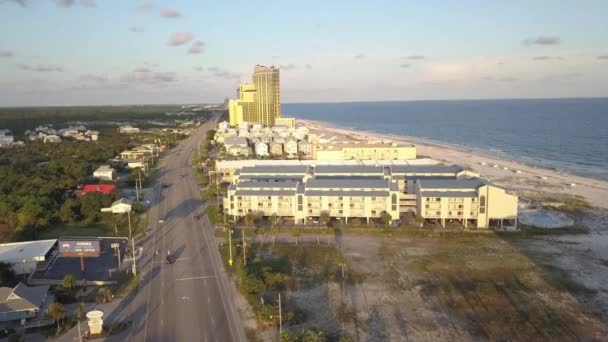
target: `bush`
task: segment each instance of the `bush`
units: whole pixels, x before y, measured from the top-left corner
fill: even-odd
[[[255,294],[259,294],[265,291],[266,287],[263,281],[251,275],[246,275],[243,279],[241,286],[242,291],[246,294],[254,295]]]

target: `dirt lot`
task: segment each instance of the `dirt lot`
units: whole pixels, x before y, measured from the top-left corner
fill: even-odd
[[[469,340],[559,340],[604,339],[608,334],[606,323],[605,298],[608,285],[605,261],[591,259],[592,250],[577,256],[580,251],[564,251],[564,247],[572,249],[574,245],[567,242],[567,237],[519,238],[499,236],[492,234],[466,234],[441,238],[413,237],[394,239],[360,236],[344,236],[340,242],[341,249],[349,261],[349,268],[365,280],[360,283],[341,285],[334,309],[357,313],[344,323],[344,329],[357,341],[388,341],[427,340],[438,341]]]

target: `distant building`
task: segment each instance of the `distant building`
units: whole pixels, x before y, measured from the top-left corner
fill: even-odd
[[[287,138],[284,145],[284,152],[290,156],[296,156],[298,153],[298,143],[296,139],[294,138]]]
[[[285,137],[277,133],[274,133],[272,137],[273,137],[273,142],[284,144],[286,141]]]
[[[128,199],[124,198],[122,198],[112,203],[112,205],[108,208],[102,208],[101,211],[104,212],[110,212],[114,214],[123,214],[129,212],[131,212],[132,206],[132,201]]]
[[[115,170],[111,167],[108,165],[102,165],[93,172],[93,174],[94,178],[102,180],[106,180],[110,181],[114,180],[115,176]]]
[[[20,283],[14,288],[4,287],[0,287],[0,322],[19,321],[36,317],[44,306],[46,301],[49,288],[49,285],[29,287],[22,283]]]
[[[223,121],[218,124],[218,130],[225,131],[229,128],[229,123],[225,121]]]
[[[252,150],[249,148],[247,139],[243,137],[227,137],[224,139],[224,143],[226,151],[229,155],[238,156],[249,156]]]
[[[270,143],[270,154],[274,156],[282,156],[283,154],[283,144],[279,142],[274,142]]]
[[[38,268],[44,266],[51,256],[53,250],[57,243],[57,239],[51,239],[49,240],[43,240],[8,243],[0,244],[0,262],[10,264],[15,273],[19,275],[32,273]]]
[[[275,125],[279,125],[286,126],[292,128],[294,128],[296,125],[296,119],[292,117],[280,117],[275,119]]]
[[[119,133],[126,134],[130,134],[137,133],[140,131],[139,128],[133,127],[129,125],[124,125],[126,126],[120,126],[118,129]]]
[[[262,142],[259,142],[255,144],[255,152],[258,157],[265,157],[269,155],[268,146],[266,143]]]
[[[109,194],[116,193],[117,191],[117,187],[113,184],[87,184],[83,186],[83,188],[77,193],[80,195],[84,195],[88,193],[95,192],[99,192],[105,194]]]
[[[351,159],[360,160],[372,160],[376,159],[383,160],[399,160],[416,159],[416,147],[413,145],[402,145],[391,143],[375,143],[371,144],[367,143],[351,143],[347,144],[322,144],[317,147],[314,158],[318,160],[347,160]]]
[[[312,153],[312,144],[309,142],[305,140],[300,140],[298,143],[298,153],[302,154],[307,157],[310,157]]]
[[[268,126],[274,126],[276,118],[281,118],[280,97],[280,82],[279,69],[273,66],[267,67],[256,64],[252,78],[252,84],[242,84],[237,91],[237,100],[229,100],[229,116],[231,126],[235,126],[244,121],[252,123],[259,123]]]
[[[61,142],[61,138],[58,136],[53,134],[51,135],[46,135],[42,137],[43,142],[46,143],[59,143]]]

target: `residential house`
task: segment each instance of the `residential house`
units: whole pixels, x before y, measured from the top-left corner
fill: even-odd
[[[39,286],[29,287],[20,282],[15,288],[5,287],[0,287],[0,322],[19,321],[36,317],[39,312],[44,306],[48,294],[49,286]]]
[[[247,139],[243,137],[233,136],[231,137],[227,137],[224,139],[224,143],[226,150],[227,154],[235,156],[249,156],[252,150],[249,148]]]
[[[298,143],[296,139],[291,137],[286,139],[286,141],[284,145],[284,150],[287,155],[292,156],[296,156],[298,153]]]
[[[228,122],[224,121],[223,121],[218,124],[218,130],[221,131],[225,131],[230,127]]]
[[[119,133],[126,134],[130,134],[137,133],[140,131],[139,128],[133,127],[129,125],[124,125],[126,126],[120,126],[118,129]]]
[[[122,198],[112,203],[111,207],[101,209],[102,212],[110,212],[113,214],[123,214],[129,212],[131,212],[132,208],[132,201],[126,198]]]
[[[283,154],[283,144],[278,142],[274,142],[270,143],[270,154],[274,156],[282,156]]]
[[[259,142],[255,144],[255,152],[258,157],[267,157],[269,154],[268,148],[268,144],[267,144],[263,142]]]
[[[100,180],[106,180],[110,181],[114,180],[115,176],[115,170],[111,167],[108,165],[101,165],[100,167],[96,169],[93,173],[93,177]]]
[[[310,157],[312,154],[312,144],[306,140],[300,140],[298,143],[298,153],[301,154],[306,157]]]
[[[109,194],[116,193],[117,191],[117,187],[113,184],[85,184],[81,190],[76,192],[78,193],[76,194],[83,195],[93,192],[99,192],[105,194]]]
[[[284,144],[286,141],[285,137],[278,134],[279,133],[274,133],[273,136],[273,142],[280,143],[280,144]]]

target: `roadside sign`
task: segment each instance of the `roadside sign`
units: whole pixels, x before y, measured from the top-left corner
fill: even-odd
[[[232,266],[233,262],[233,260],[231,259],[229,259],[229,265]]]
[[[111,248],[119,248],[120,244],[119,246],[119,243],[112,243],[111,246]]]
[[[78,256],[91,257],[95,257],[99,256],[100,252],[100,245],[99,240],[73,240],[68,239],[64,240],[59,240],[59,250],[61,255],[65,257],[74,257]]]

